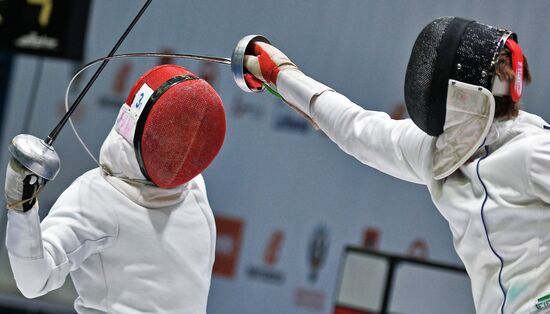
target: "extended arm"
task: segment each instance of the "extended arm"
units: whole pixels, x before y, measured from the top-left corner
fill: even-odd
[[[433,142],[433,138],[427,135],[419,129],[409,120],[393,120],[386,113],[366,110],[352,102],[344,96],[307,76],[297,69],[284,54],[272,46],[264,43],[258,43],[255,52],[258,56],[249,58],[245,61],[247,68],[255,77],[275,87],[284,99],[313,120],[340,148],[360,161],[379,170],[404,180],[419,183],[426,183],[431,177],[431,169]]]
[[[311,114],[313,119],[320,127],[342,150],[351,155],[363,163],[395,177],[409,181],[422,184],[429,180],[431,173],[431,153],[433,140],[414,125],[411,120],[392,120],[387,113],[366,110],[352,102],[344,96],[336,92],[328,91],[314,98],[311,104]]]

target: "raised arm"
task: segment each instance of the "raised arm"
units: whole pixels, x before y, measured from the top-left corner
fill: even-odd
[[[12,160],[8,166],[6,178],[6,198],[8,206],[8,219],[6,241],[10,263],[17,285],[23,295],[29,298],[37,297],[62,286],[68,273],[78,268],[91,255],[98,252],[107,247],[113,242],[117,234],[116,225],[109,217],[99,218],[98,213],[84,210],[78,198],[84,193],[91,193],[81,191],[82,186],[79,182],[74,184],[65,191],[41,224],[38,213],[38,202],[35,200],[30,207],[17,204],[21,199],[21,195],[18,191],[26,177],[32,174]]]

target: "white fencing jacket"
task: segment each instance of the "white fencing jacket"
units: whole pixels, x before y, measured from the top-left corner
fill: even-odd
[[[522,111],[515,120],[494,122],[484,144],[469,161],[447,178],[439,181],[432,179],[432,156],[435,140],[417,128],[411,120],[393,120],[385,113],[365,110],[327,87],[298,72],[286,71],[279,74],[277,87],[282,96],[310,116],[329,137],[343,150],[363,163],[395,177],[427,186],[435,205],[448,222],[452,233],[455,248],[469,274],[476,311],[481,314],[492,313],[549,313],[550,305],[550,131],[550,125],[537,116]]]
[[[117,177],[143,179],[132,148],[116,131],[112,130],[102,146],[100,163],[113,171],[121,171],[114,176],[106,176],[98,169],[91,170],[80,177],[61,195],[46,218],[40,223],[36,209],[21,213],[9,210],[6,244],[12,269],[19,289],[26,297],[37,297],[61,286],[67,275],[71,275],[79,296],[74,303],[77,313],[200,313],[205,314],[215,249],[215,227],[213,215],[207,200],[205,185],[201,174],[185,185],[172,189],[164,189],[141,183],[128,183]]]

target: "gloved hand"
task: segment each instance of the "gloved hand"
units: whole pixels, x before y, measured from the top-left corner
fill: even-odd
[[[38,176],[27,169],[17,161],[12,158],[8,164],[6,173],[5,190],[5,197],[7,208],[18,211],[25,212],[35,207],[38,207],[37,196],[42,189],[46,182],[46,180]]]
[[[244,67],[253,75],[245,75],[245,79],[250,88],[261,88],[261,83],[264,82],[276,86],[278,74],[282,71],[291,70],[298,70],[297,66],[283,53],[272,45],[262,42],[254,43],[253,51],[254,55],[245,55],[244,60]]]
[[[255,42],[253,48],[253,55],[244,55],[244,67],[249,73],[245,74],[245,80],[250,88],[262,89],[262,82],[268,84],[267,89],[280,98],[295,111],[306,119],[312,125],[314,129],[320,129],[314,120],[310,117],[310,104],[313,97],[331,89],[324,85],[308,77],[298,69],[296,65],[283,53],[279,50],[271,45],[263,42]],[[277,87],[278,79],[282,83]],[[276,92],[273,91],[272,87],[276,88]]]

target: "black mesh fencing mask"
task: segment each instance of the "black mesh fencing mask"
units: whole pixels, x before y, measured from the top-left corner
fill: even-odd
[[[428,24],[418,36],[414,44],[407,68],[405,82],[405,100],[409,115],[416,125],[428,134],[433,136],[437,136],[443,133],[445,121],[447,93],[450,79],[491,90],[495,74],[495,70],[500,50],[504,47],[507,39],[512,33],[506,30],[479,23],[474,21],[456,17],[441,17]]]
[[[433,21],[422,30],[415,41],[408,64],[405,81],[405,100],[409,116],[418,127],[431,136],[436,136],[432,165],[433,178],[438,180],[449,176],[468,160],[483,143],[492,125],[495,109],[495,101],[492,91],[495,80],[497,64],[500,52],[504,48],[509,37],[515,39],[515,35],[508,31],[462,18],[452,17],[442,17]]]

